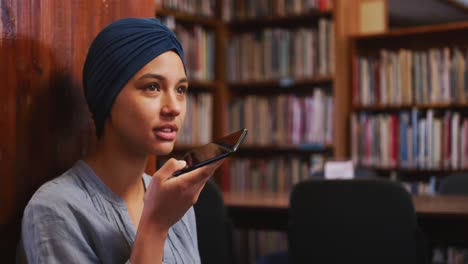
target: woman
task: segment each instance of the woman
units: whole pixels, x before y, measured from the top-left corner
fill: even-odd
[[[182,47],[173,33],[156,19],[127,18],[114,22],[100,32],[90,47],[83,70],[83,81],[85,96],[95,123],[98,140],[96,151],[85,159],[78,162],[61,176],[43,185],[33,196],[25,209],[22,224],[22,236],[18,258],[31,263],[121,263],[128,261],[134,263],[199,263],[195,219],[192,207],[205,183],[220,164],[219,162],[173,178],[173,173],[185,167],[185,162],[171,159],[151,177],[143,173],[149,155],[163,155],[172,152],[178,129],[182,126],[186,109],[186,94],[188,87]]]

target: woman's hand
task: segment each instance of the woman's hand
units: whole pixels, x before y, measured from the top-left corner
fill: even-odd
[[[162,168],[153,175],[151,183],[145,195],[145,203],[142,217],[149,217],[152,223],[162,230],[167,230],[181,218],[186,212],[198,199],[199,195],[205,184],[222,162],[221,160],[217,162],[180,175],[176,177],[172,176],[174,172],[183,169],[186,165],[185,161],[179,161],[174,159],[170,159],[164,164]]]
[[[150,184],[144,198],[144,207],[138,228],[130,259],[132,263],[161,263],[162,259],[165,241],[170,227],[180,220],[190,207],[197,201],[198,197],[206,182],[223,161],[217,162],[180,175],[176,177],[172,177],[173,173],[184,168],[186,164],[185,161],[178,161],[174,159],[170,159],[153,176]]]

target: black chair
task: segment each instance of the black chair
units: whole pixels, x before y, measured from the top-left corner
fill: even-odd
[[[288,252],[276,252],[265,256],[261,256],[256,262],[256,264],[286,264],[291,263],[290,258]],[[372,179],[378,177],[374,170],[366,168],[360,167],[354,167],[354,175],[355,179]],[[321,180],[325,179],[324,172],[325,171],[321,170],[313,173],[310,178],[312,180]]]
[[[357,179],[355,180],[312,180],[299,183],[293,189],[290,199],[290,218],[288,234],[289,252],[292,263],[296,264],[307,263],[393,263],[426,263],[425,242],[417,225],[415,211],[410,194],[403,187],[397,183],[382,179]]]
[[[227,214],[227,212],[221,192],[215,182],[208,181],[200,194],[197,202],[194,207],[196,217],[197,227],[198,244],[201,261],[204,264],[217,264],[221,263],[232,264],[237,263],[236,260],[233,248],[233,226]]]
[[[438,193],[442,195],[468,195],[468,172],[459,172],[448,175],[442,179],[439,186]],[[464,239],[458,240],[447,243],[442,243],[435,241],[429,241],[429,245],[431,248],[438,247],[444,250],[446,250],[448,246],[464,248],[468,248],[468,242]],[[456,230],[456,225],[454,225],[454,229]]]
[[[466,172],[459,172],[461,173],[457,173],[449,175],[448,175],[444,178],[442,180],[439,187],[439,192],[440,194],[451,195],[468,195],[468,173]]]

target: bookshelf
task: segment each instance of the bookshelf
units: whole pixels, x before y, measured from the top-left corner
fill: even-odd
[[[277,15],[279,16],[270,15],[262,17],[242,18],[238,18],[228,22],[228,26],[233,29],[241,29],[252,30],[253,28],[266,27],[282,26],[283,27],[297,27],[298,24],[308,23],[317,21],[320,18],[332,18],[334,14],[330,6],[330,9],[324,10],[312,10],[296,14],[286,15]]]
[[[239,155],[246,153],[261,153],[266,154],[274,152],[282,152],[286,153],[297,152],[314,153],[333,152],[333,145],[320,144],[318,145],[299,145],[295,146],[287,145],[246,145],[239,149]]]
[[[351,40],[351,49],[352,79],[351,83],[352,99],[351,135],[354,140],[350,146],[354,162],[376,170],[383,174],[395,173],[402,176],[403,180],[426,181],[433,176],[437,179],[449,174],[468,170],[467,158],[468,128],[467,111],[468,93],[468,21],[445,24],[391,30],[384,33],[360,35],[353,36]]]
[[[335,86],[335,39],[334,28],[335,7],[340,5],[339,1],[329,1],[329,5],[308,7],[298,6],[300,1],[289,2],[290,6],[282,6],[282,1],[272,1],[270,7],[261,1],[243,4],[231,2],[230,14],[226,14],[222,17],[226,24],[229,42],[226,53],[227,61],[227,83],[230,121],[228,127],[232,129],[242,126],[249,127],[251,132],[250,137],[239,154],[239,161],[232,161],[230,184],[223,189],[233,191],[246,191],[255,186],[262,188],[257,182],[273,182],[274,191],[284,191],[288,192],[293,183],[288,180],[306,178],[309,170],[320,168],[325,158],[332,158],[346,152],[335,144],[335,128],[339,127],[332,114],[337,113],[334,108]],[[305,122],[296,126],[290,123],[295,117]],[[291,116],[280,114],[287,110],[294,112]],[[307,137],[307,135],[322,134],[317,138]],[[315,105],[309,108],[303,105]],[[301,133],[296,132],[301,129],[305,130]],[[314,109],[317,115],[311,114]],[[291,171],[283,167],[291,167]],[[241,180],[232,178],[241,177]],[[319,131],[318,127],[325,129]],[[255,191],[266,191],[259,189]]]
[[[223,115],[225,99],[224,71],[223,38],[224,25],[217,14],[219,6],[217,1],[157,1],[156,5],[155,16],[160,19],[176,33],[185,51],[189,80],[189,97],[187,106],[187,114],[183,130],[180,134],[175,147],[173,153],[165,157],[158,157],[158,167],[170,157],[179,157],[192,148],[210,142],[214,139],[225,135],[226,131],[223,125],[224,119]],[[218,171],[214,178],[219,182],[220,177]]]
[[[178,9],[169,9],[159,6],[161,7],[157,7],[156,16],[161,17],[169,17],[167,16],[173,17],[177,22],[181,22],[187,24],[194,24],[201,25],[214,28],[218,26],[220,22],[215,16],[200,16],[194,12],[195,13],[191,13],[177,10]]]
[[[325,158],[344,159],[348,157],[348,139],[349,91],[347,87],[350,76],[347,63],[349,54],[348,36],[356,27],[350,12],[356,8],[351,0],[271,1],[229,1],[210,1],[215,4],[213,16],[186,11],[194,7],[184,7],[185,11],[158,3],[155,16],[170,16],[176,23],[187,26],[197,25],[215,31],[215,72],[213,81],[191,80],[191,89],[214,92],[213,136],[218,137],[241,127],[249,128],[249,135],[235,156],[224,162],[217,180],[224,191],[256,191],[262,194],[266,179],[279,195],[287,195],[293,182],[308,177],[310,169],[319,169]],[[278,108],[287,111],[287,104],[294,105],[297,122],[309,123],[303,107],[307,103],[323,107],[314,118],[322,118],[322,122],[308,128],[307,133],[293,133],[286,118],[278,118]],[[248,234],[246,244],[255,245],[254,240],[270,236],[261,234]],[[176,145],[175,152],[182,153],[190,148],[191,144]],[[251,259],[263,250],[251,253],[249,247],[247,255],[240,253],[242,259]],[[259,57],[273,41],[278,47],[269,47],[269,58]],[[292,43],[298,43],[296,57],[289,56]],[[279,39],[285,36],[290,37],[290,43],[282,45]],[[279,47],[283,47],[281,61],[272,61],[279,53]],[[169,1],[189,4],[199,3],[203,6],[203,1]],[[239,71],[241,58],[246,63],[243,72]],[[251,177],[250,188],[245,188],[244,182]],[[285,239],[281,239],[277,248],[285,247]],[[298,52],[306,49],[307,59]],[[241,123],[242,119],[248,119],[250,123]],[[293,62],[297,71],[290,70]],[[234,104],[239,104],[237,109],[232,110]],[[272,185],[272,177],[278,178]],[[291,140],[287,135],[291,132]],[[275,41],[268,39],[276,37]]]
[[[212,137],[219,137],[240,127],[247,127],[249,131],[248,139],[270,138],[265,140],[247,142],[239,149],[239,158],[280,157],[294,156],[304,161],[324,162],[317,157],[336,159],[342,159],[348,157],[347,130],[347,116],[349,109],[349,94],[345,86],[349,77],[342,59],[348,56],[347,35],[351,30],[350,19],[347,14],[352,8],[352,2],[339,0],[333,1],[298,1],[290,2],[277,0],[244,2],[230,1],[211,1],[212,6],[203,1],[194,2],[186,1],[161,1],[156,5],[156,17],[170,17],[169,24],[189,27],[200,26],[215,33],[215,57],[214,78],[210,80],[191,79],[190,87],[194,94],[207,92],[213,94]],[[229,52],[234,42],[238,41],[238,51],[250,50],[245,41],[235,40],[239,36],[277,35],[281,38],[286,35],[290,37],[290,43],[307,42],[314,45],[314,50],[307,50],[310,59],[303,59],[298,52],[295,59],[288,57],[281,62],[281,69],[266,69],[274,63],[270,60],[277,55],[255,61],[255,66],[249,65],[246,78],[233,74],[233,63],[239,63],[241,56]],[[297,108],[308,102],[312,105],[329,105],[316,113],[315,118],[321,117],[323,121],[308,129],[306,135],[322,134],[319,138],[309,138],[297,132],[292,141],[285,135],[292,131],[287,129],[289,121],[285,120],[277,125],[276,135],[269,135],[262,126],[266,124],[270,126],[277,120],[283,119],[272,113],[278,104],[285,104],[290,101],[302,114],[299,118],[306,120],[305,107]],[[251,101],[248,109],[242,109],[244,118],[250,119],[250,125],[239,123],[233,125],[233,112],[239,112],[239,109],[232,111],[232,105],[237,99],[241,103],[246,97]],[[230,190],[230,172],[235,156],[225,163],[217,180],[225,191]],[[177,145],[174,152],[180,154],[196,144],[185,141]],[[256,43],[257,52],[271,40],[266,37],[262,44]],[[289,70],[291,63],[296,63],[299,73]],[[275,54],[279,47],[270,47],[271,54]],[[262,102],[263,107],[260,112],[256,102]],[[317,131],[321,126],[330,128],[325,131]],[[283,49],[283,56],[288,56],[289,50]],[[195,11],[204,7],[206,12],[202,13]],[[274,100],[278,101],[269,107],[265,107]],[[291,106],[283,106],[285,112]],[[253,113],[256,117],[247,117]],[[307,70],[299,71],[304,66]],[[261,76],[260,72],[269,74]],[[304,30],[297,34],[298,29]]]
[[[260,89],[264,89],[268,90],[276,88],[284,91],[285,88],[298,89],[305,86],[305,88],[317,85],[324,85],[329,84],[333,82],[333,76],[317,76],[315,77],[309,78],[295,79],[287,78],[272,80],[266,80],[246,82],[230,83],[229,86],[232,90],[239,91],[245,90],[247,92],[254,89],[256,90]]]

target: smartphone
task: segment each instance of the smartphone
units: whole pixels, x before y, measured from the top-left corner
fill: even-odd
[[[186,160],[187,166],[183,169],[174,173],[173,176],[177,176],[209,164],[215,162],[233,154],[237,149],[247,135],[247,129],[242,129],[238,131],[216,140],[210,143],[193,149],[186,153],[181,159]]]

